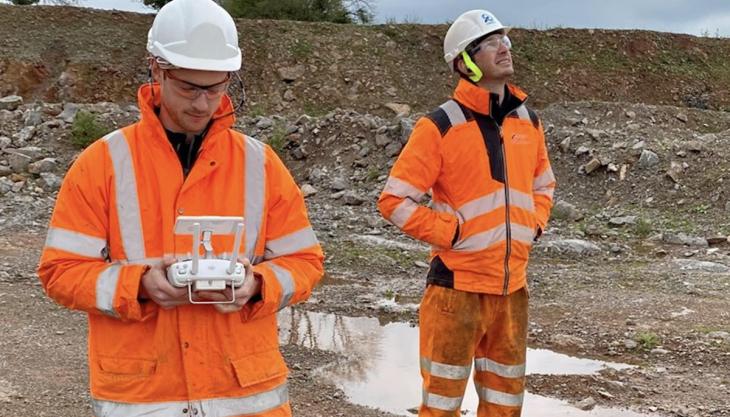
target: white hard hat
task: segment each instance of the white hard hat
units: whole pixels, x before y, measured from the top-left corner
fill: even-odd
[[[490,33],[502,30],[506,34],[510,28],[503,25],[491,12],[484,10],[471,10],[460,15],[452,24],[449,28],[444,39],[444,59],[453,68],[453,60],[461,54],[470,43]]]
[[[241,66],[241,52],[238,45],[238,36],[235,24],[228,12],[211,0],[173,0],[160,9],[148,33],[147,49],[150,54],[167,62],[175,67],[198,70],[219,71],[238,71]]]

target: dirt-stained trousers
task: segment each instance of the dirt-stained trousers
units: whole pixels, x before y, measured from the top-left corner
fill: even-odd
[[[528,308],[528,293],[525,287],[507,296],[466,292],[429,284],[426,290],[420,308],[420,362],[423,381],[423,396],[419,417],[459,417],[464,393],[471,372],[472,360],[475,368],[474,380],[479,399],[477,417],[517,417],[521,414],[524,392]]]

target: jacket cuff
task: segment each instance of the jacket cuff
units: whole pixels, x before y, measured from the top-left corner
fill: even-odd
[[[116,310],[119,314],[121,320],[136,321],[144,321],[156,315],[158,307],[153,301],[141,301],[138,299],[142,276],[148,271],[150,267],[146,265],[125,265],[122,269],[120,275],[120,285],[118,285],[118,293],[117,297],[118,303]]]
[[[279,296],[280,292],[277,288],[277,284],[273,283],[276,279],[271,269],[262,264],[253,265],[253,272],[255,277],[260,280],[261,286],[259,295],[254,297],[240,310],[241,318],[244,321],[249,321],[257,317],[274,314],[278,311],[279,303]]]

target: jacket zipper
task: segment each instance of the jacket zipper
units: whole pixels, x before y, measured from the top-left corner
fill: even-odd
[[[502,131],[502,127],[493,119],[498,129],[499,136],[502,149],[504,182],[505,200],[505,212],[506,248],[504,262],[504,270],[505,276],[504,280],[503,293],[506,296],[508,292],[510,276],[509,261],[511,254],[511,231],[510,208],[510,201],[509,186],[506,148]]]

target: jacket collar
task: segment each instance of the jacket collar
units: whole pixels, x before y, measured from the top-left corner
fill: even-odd
[[[494,110],[492,107],[495,102],[492,96],[498,97],[489,91],[482,88],[477,85],[461,78],[455,90],[453,97],[454,99],[474,112],[486,115],[492,115]],[[503,107],[501,114],[505,115],[523,104],[527,98],[527,94],[516,86],[508,83],[507,87],[510,99],[502,102]]]
[[[137,98],[141,116],[141,124],[142,126],[155,132],[157,137],[163,138],[167,142],[167,135],[155,110],[160,107],[161,99],[160,88],[158,83],[145,83],[138,89]],[[206,137],[211,137],[215,133],[219,131],[231,128],[235,120],[232,103],[228,95],[224,95],[222,99],[219,107],[213,115],[214,119],[222,117],[213,121],[207,132]]]

